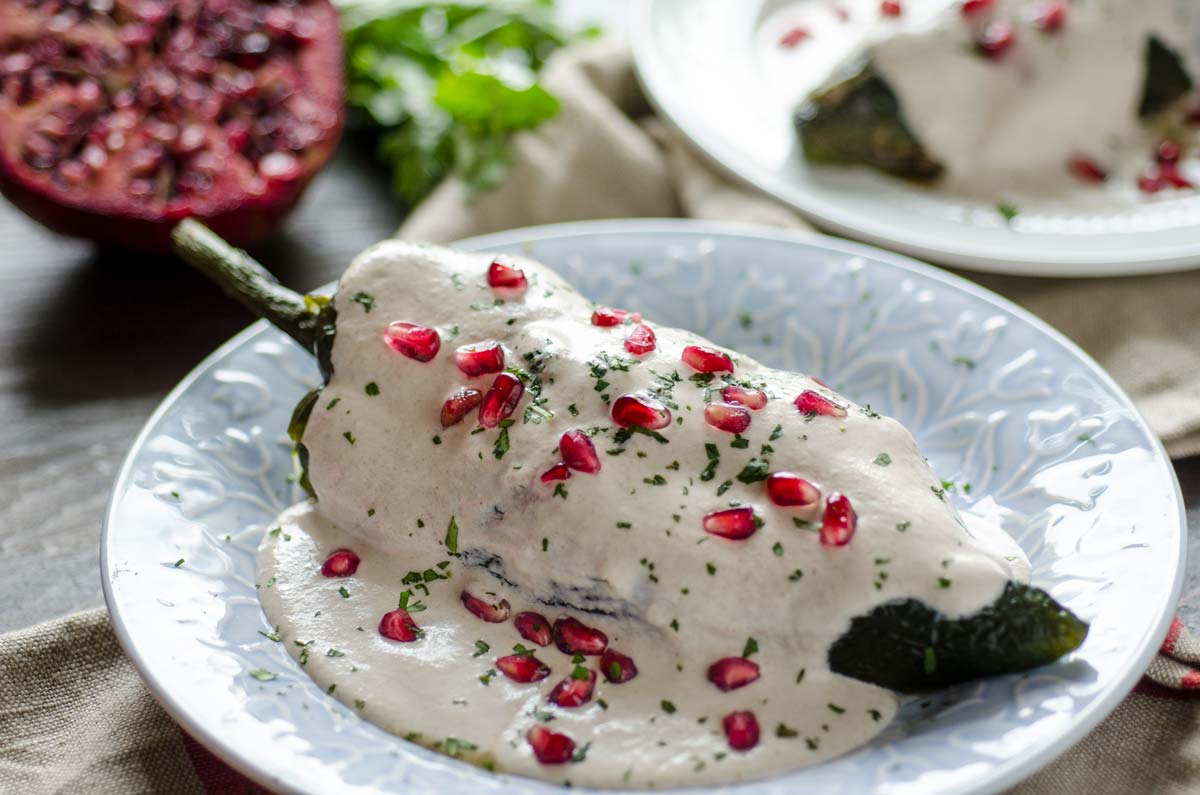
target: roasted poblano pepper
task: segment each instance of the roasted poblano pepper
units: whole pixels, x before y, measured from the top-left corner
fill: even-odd
[[[996,602],[973,614],[952,620],[914,599],[888,602],[852,620],[847,631],[829,648],[828,663],[836,673],[902,692],[926,691],[985,676],[1019,672],[1052,662],[1082,645],[1089,627],[1039,588],[1010,582]],[[317,357],[323,374],[328,380],[336,319],[331,300],[301,295],[281,286],[268,271],[243,252],[230,246],[205,227],[193,221],[183,221],[173,234],[177,251],[185,260],[206,274],[246,307],[280,328]],[[299,402],[288,428],[304,466],[308,455],[301,441],[308,417],[319,397],[319,389],[308,394]]]
[[[893,89],[868,60],[808,98],[797,110],[794,119],[806,160],[821,164],[870,166],[898,177],[919,182],[932,182],[942,175],[944,168],[908,127],[901,105]],[[1180,57],[1157,38],[1150,37],[1146,51],[1146,79],[1139,107],[1139,117],[1145,120],[1160,114],[1189,92],[1193,85]]]

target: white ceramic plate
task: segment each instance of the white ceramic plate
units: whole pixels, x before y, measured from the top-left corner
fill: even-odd
[[[993,203],[963,201],[862,168],[811,167],[802,158],[792,123],[799,84],[778,54],[776,25],[787,6],[820,0],[644,0],[632,3],[629,34],[640,78],[648,96],[663,116],[714,162],[734,176],[791,205],[823,228],[933,261],[976,270],[1047,276],[1088,276],[1148,273],[1195,268],[1200,264],[1200,195],[1166,196],[1127,207],[1085,210],[1051,206],[1027,208],[1008,226]]]
[[[1169,460],[1126,396],[1086,355],[1034,317],[966,281],[901,257],[830,239],[692,222],[612,221],[519,230],[466,241],[467,248],[526,253],[553,266],[598,302],[639,308],[656,322],[687,327],[778,367],[819,373],[850,396],[905,421],[942,477],[971,485],[952,494],[962,508],[990,517],[1017,537],[1033,563],[1034,581],[1093,624],[1087,642],[1066,661],[1029,673],[968,684],[909,705],[882,735],[853,754],[792,774],[719,791],[763,795],[836,792],[936,795],[995,792],[1040,768],[1103,718],[1133,686],[1164,636],[1180,588],[1185,532],[1183,509]],[[540,793],[565,792],[547,783],[491,774],[407,743],[370,725],[316,686],[278,643],[270,642],[254,585],[254,553],[276,512],[302,495],[286,480],[292,469],[285,427],[294,403],[318,378],[312,359],[282,334],[258,322],[210,356],[171,393],[140,434],[116,482],[102,540],[103,584],[118,636],[136,666],[173,718],[229,763],[275,791],[305,793]],[[257,668],[279,673],[265,683],[248,674]]]

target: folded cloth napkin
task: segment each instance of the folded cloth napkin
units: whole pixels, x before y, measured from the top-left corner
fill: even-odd
[[[400,234],[413,239],[443,241],[516,226],[600,217],[684,216],[805,228],[796,213],[720,177],[653,119],[633,77],[626,53],[615,45],[600,43],[562,51],[548,67],[544,80],[563,102],[559,118],[516,140],[511,178],[497,191],[471,199],[458,181],[447,182],[407,221]],[[162,711],[120,650],[104,610],[97,610],[0,637],[0,793],[130,795],[141,793],[252,794],[265,792],[220,762],[187,735]],[[1081,343],[1109,369],[1133,396],[1174,455],[1200,453],[1200,319],[1189,301],[1200,286],[1200,273],[1121,282],[1114,280],[1062,281],[992,278],[978,279],[1032,309]],[[1059,760],[1012,791],[1016,795],[1126,795],[1137,791],[1178,795],[1200,791],[1200,700],[1186,700],[1190,692],[1200,693],[1200,646],[1177,621],[1143,682],[1102,725]]]

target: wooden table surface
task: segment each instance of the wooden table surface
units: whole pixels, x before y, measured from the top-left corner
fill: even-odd
[[[115,474],[141,426],[158,401],[202,358],[252,319],[182,263],[94,251],[87,243],[57,238],[0,201],[0,293],[6,306],[0,313],[0,593],[0,633],[102,603],[98,551],[101,518]],[[254,252],[290,286],[304,290],[334,279],[357,252],[394,231],[400,217],[383,176],[348,140],[332,166],[317,181],[283,235],[272,244]],[[1188,507],[1193,542],[1200,526],[1200,462],[1199,458],[1175,463]],[[1200,595],[1200,562],[1190,566],[1182,613],[1194,629],[1200,628]]]

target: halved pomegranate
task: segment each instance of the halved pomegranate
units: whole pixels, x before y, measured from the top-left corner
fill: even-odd
[[[475,616],[488,623],[502,623],[507,620],[510,614],[510,606],[507,600],[501,599],[497,604],[491,604],[484,600],[471,594],[465,590],[460,593],[460,598],[464,606]]]
[[[754,534],[759,527],[752,507],[740,507],[727,509],[710,513],[703,517],[703,528],[707,533],[732,540],[744,540]]]
[[[848,544],[856,531],[857,517],[849,499],[842,494],[836,492],[830,495],[827,501],[820,532],[821,543],[826,546],[838,547]]]
[[[532,683],[546,678],[551,672],[550,668],[531,654],[514,654],[501,657],[496,660],[496,667],[510,680],[520,683]]]
[[[384,338],[388,345],[398,352],[419,362],[427,362],[433,359],[440,350],[440,337],[436,329],[429,327],[404,321],[394,321],[385,329]]]
[[[501,420],[508,418],[513,412],[518,404],[524,392],[524,385],[518,377],[510,373],[501,372],[496,377],[481,401],[479,412],[479,424],[487,428],[494,428],[498,426]]]
[[[554,731],[543,725],[538,724],[529,730],[526,737],[536,758],[541,764],[550,765],[564,764],[572,759],[575,749],[575,742],[567,735]]]
[[[539,613],[528,611],[517,614],[514,620],[514,624],[522,638],[543,647],[548,645],[552,638],[551,628],[547,619]]]
[[[563,433],[560,439],[560,453],[566,466],[574,470],[593,475],[601,470],[601,463],[591,438],[582,430],[573,429]]]
[[[760,676],[760,669],[757,663],[743,657],[727,657],[718,660],[710,665],[707,674],[709,680],[722,692],[728,692],[745,686],[757,680]]]
[[[736,751],[748,751],[758,744],[760,737],[760,728],[755,715],[750,711],[736,711],[725,716],[722,721],[722,726],[730,748]]]
[[[344,121],[341,39],[336,12],[328,0],[300,0],[286,5],[254,0],[43,2],[18,0],[0,5],[0,190],[18,207],[53,230],[128,249],[166,253],[170,248],[169,231],[182,217],[197,217],[234,245],[248,245],[268,237],[295,205],[311,177],[326,164],[336,145]]]
[[[556,646],[563,652],[567,654],[599,655],[603,653],[607,647],[608,641],[606,634],[599,630],[588,626],[572,617],[564,617],[556,620],[553,626],[553,636]]]
[[[360,562],[359,556],[351,550],[345,549],[339,549],[330,554],[323,563],[321,570],[322,575],[328,578],[347,577],[355,574]]]
[[[751,416],[748,410],[742,406],[726,403],[711,403],[705,406],[704,416],[707,424],[720,430],[731,433],[740,433],[746,430],[751,425]]]
[[[621,396],[614,401],[611,411],[612,419],[623,428],[637,426],[651,430],[658,430],[669,426],[672,417],[668,408],[656,398],[646,393],[635,392]]]
[[[626,351],[634,355],[640,356],[654,351],[656,346],[656,337],[652,329],[645,325],[639,324],[632,329],[624,344]]]
[[[814,504],[821,499],[821,491],[804,478],[789,472],[779,472],[770,474],[767,480],[767,488],[768,496],[774,504],[781,506],[805,506]]]
[[[738,404],[752,410],[761,410],[767,405],[768,399],[766,393],[761,390],[730,385],[722,389],[722,398],[725,402]]]
[[[732,361],[728,355],[716,349],[704,346],[691,345],[684,348],[681,355],[682,361],[696,371],[704,373],[733,372],[734,368]]]
[[[638,670],[632,658],[608,647],[603,653],[600,660],[600,670],[608,681],[615,684],[623,683],[637,676]]]
[[[460,388],[450,395],[443,404],[440,416],[441,425],[445,428],[456,424],[481,403],[483,396],[479,390],[470,388]]]
[[[489,286],[498,292],[521,292],[527,287],[527,278],[522,270],[507,263],[503,258],[497,257],[490,263],[487,274],[487,281]]]
[[[806,390],[796,397],[794,404],[801,413],[810,417],[815,416],[845,417],[847,413],[845,408],[826,398],[816,391]]]
[[[455,351],[455,364],[461,372],[469,377],[481,375],[498,373],[503,370],[505,357],[503,347],[497,342],[490,340],[484,342],[461,346]]]
[[[396,609],[383,614],[379,624],[378,631],[383,637],[400,642],[412,642],[421,637],[423,633],[407,611],[403,609]]]
[[[566,480],[570,478],[571,474],[570,468],[563,462],[558,462],[541,474],[540,479],[542,483],[547,483]]]
[[[594,690],[596,675],[596,671],[588,670],[585,678],[577,678],[572,674],[557,684],[551,691],[548,697],[550,702],[562,707],[571,708],[581,706],[591,700]]]

